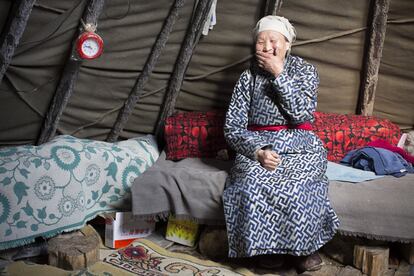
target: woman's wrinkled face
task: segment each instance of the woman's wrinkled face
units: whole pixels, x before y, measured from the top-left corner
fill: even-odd
[[[276,56],[277,55],[284,58],[289,48],[289,43],[284,36],[280,33],[275,31],[267,30],[268,31],[263,31],[259,33],[256,39],[256,43],[255,45],[256,51],[264,52],[267,53],[271,53]]]

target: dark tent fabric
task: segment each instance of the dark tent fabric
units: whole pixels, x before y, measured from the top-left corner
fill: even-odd
[[[98,31],[105,43],[104,53],[99,59],[83,62],[73,95],[70,99],[59,124],[57,134],[68,134],[83,138],[105,140],[112,127],[123,104],[141,71],[173,2],[169,1],[150,1],[108,0],[98,22]],[[26,144],[35,142],[72,46],[72,42],[77,33],[86,0],[39,0],[34,7],[26,29],[0,87],[0,145]],[[321,80],[318,110],[322,111],[355,114],[357,105],[361,74],[369,13],[369,1],[336,1],[320,0],[308,2],[292,0],[284,1],[280,14],[289,18],[297,29],[298,39],[292,53],[301,56],[317,66]],[[188,68],[176,105],[177,110],[199,110],[226,109],[234,84],[242,70],[248,66],[253,47],[251,30],[264,11],[265,1],[239,1],[217,0],[217,25],[205,36],[200,39]],[[388,26],[374,108],[374,115],[389,119],[405,128],[412,128],[414,121],[413,65],[412,61],[414,45],[413,21],[409,20],[413,13],[414,2],[409,0],[391,0]],[[167,43],[140,99],[121,134],[120,139],[154,132],[168,82],[193,13],[195,1],[186,1]],[[0,1],[0,29],[4,27],[12,0]],[[409,21],[402,24],[392,23],[392,19]],[[350,34],[336,37],[338,33],[357,30]],[[309,41],[321,37],[321,42]]]
[[[387,118],[397,123],[403,128],[413,128],[414,124],[414,1],[406,0],[392,0],[388,17],[388,21],[391,22],[411,20],[411,22],[399,24],[395,23],[388,23],[382,59],[380,67],[378,84],[374,109],[374,115],[377,116]]]
[[[320,78],[320,85],[318,101],[318,108],[320,111],[335,112],[343,114],[351,113],[355,113],[357,105],[360,80],[361,74],[365,32],[359,32],[357,33],[320,42],[307,44],[293,48],[293,53],[301,56],[312,63],[317,66]],[[308,1],[299,1],[295,0],[285,2],[282,7],[281,14],[293,21],[297,29],[298,36],[298,42],[325,37],[338,33],[366,26],[369,2],[356,0],[346,1],[330,1],[326,0]]]

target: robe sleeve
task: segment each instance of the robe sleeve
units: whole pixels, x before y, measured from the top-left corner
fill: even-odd
[[[253,87],[253,77],[248,69],[241,74],[241,75],[234,89],[227,113],[224,128],[224,133],[226,140],[230,147],[238,153],[243,155],[253,160],[256,160],[256,151],[261,148],[270,148],[273,146],[263,137],[261,137],[258,132],[247,130],[248,122],[248,117],[251,99],[251,95]]]
[[[319,77],[316,68],[312,65],[304,61],[298,63],[294,76],[289,76],[285,70],[276,78],[270,81],[279,97],[280,103],[284,113],[288,116],[291,123],[294,124],[299,124],[305,122],[313,122],[314,118],[314,114],[317,104],[317,92],[319,84]]]

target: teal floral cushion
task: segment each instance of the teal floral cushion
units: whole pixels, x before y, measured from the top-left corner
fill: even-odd
[[[133,180],[153,164],[159,156],[159,151],[154,137],[149,135],[115,143],[111,143],[75,138],[71,136],[64,135],[57,137],[53,140],[40,146],[21,146],[0,149],[0,250],[30,243],[38,236],[51,237],[61,232],[82,228],[87,221],[100,213],[122,209],[130,209],[130,188]]]

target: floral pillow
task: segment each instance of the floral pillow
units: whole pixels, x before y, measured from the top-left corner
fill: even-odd
[[[165,130],[166,152],[168,160],[178,160],[190,157],[197,157],[214,158],[221,154],[224,150],[229,149],[225,140],[223,130],[225,115],[225,111],[210,111],[208,112],[188,112],[178,113],[167,118],[165,124]]]
[[[88,221],[100,213],[121,209],[130,209],[130,190],[133,180],[153,164],[160,155],[154,137],[149,135],[115,143],[109,143],[84,139],[79,139],[66,135],[57,137],[49,142],[39,146],[22,146],[0,149],[0,250],[29,243],[39,236],[50,237],[62,232],[81,228]]]

